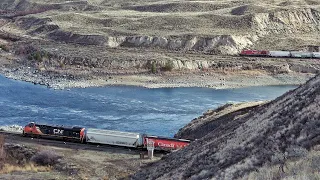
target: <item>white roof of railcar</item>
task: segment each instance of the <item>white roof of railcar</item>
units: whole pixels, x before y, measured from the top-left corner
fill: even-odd
[[[119,131],[108,130],[98,129],[92,128],[88,128],[87,130],[87,134],[88,132],[91,133],[107,134],[114,135],[129,136],[140,136],[140,133],[127,132]]]
[[[291,53],[302,54],[312,54],[312,52],[308,52],[298,51],[291,51]]]

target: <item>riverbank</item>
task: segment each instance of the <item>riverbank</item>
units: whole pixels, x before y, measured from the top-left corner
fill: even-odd
[[[68,73],[61,72],[61,74],[54,72],[56,73],[41,72],[31,67],[19,67],[17,68],[4,68],[0,69],[0,73],[6,77],[11,79],[24,81],[47,86],[47,87],[55,89],[81,88],[111,86],[136,86],[148,88],[165,88],[188,87],[199,87],[219,89],[241,88],[242,87],[259,86],[298,85],[302,84],[312,77],[314,76],[314,74],[308,73],[292,73],[271,75],[267,73],[256,71],[245,71],[222,73],[224,72],[198,72],[194,71],[184,72],[167,72],[159,74],[150,74],[150,73],[126,75],[121,74],[119,75],[90,75],[84,76],[80,74],[77,75],[75,72],[68,71]]]
[[[111,86],[136,86],[148,88],[201,87],[219,89],[239,88],[243,87],[256,86],[301,85],[316,74],[320,63],[316,60],[283,59],[261,58],[246,58],[231,56],[218,56],[195,54],[167,53],[165,56],[159,52],[128,51],[132,57],[139,60],[127,59],[123,57],[126,51],[122,49],[120,50],[107,50],[114,58],[118,58],[118,61],[112,60],[104,66],[99,67],[97,63],[92,67],[86,64],[87,59],[81,59],[81,65],[77,65],[79,57],[74,54],[70,57],[68,56],[45,58],[40,62],[34,60],[30,60],[24,56],[19,56],[13,53],[2,51],[0,49],[0,73],[6,77],[12,79],[24,81],[42,85],[55,89],[81,88]],[[161,57],[170,56],[170,59],[176,59],[172,65],[173,69],[164,71]],[[154,61],[157,65],[155,73],[152,74],[149,66],[150,62],[146,59],[148,56],[157,57]],[[88,47],[81,47],[85,52],[92,53],[93,49],[85,49]],[[197,67],[206,64],[208,67],[200,69]],[[184,64],[183,68],[178,64]],[[209,68],[207,64],[212,64]],[[94,61],[92,59],[87,61]]]

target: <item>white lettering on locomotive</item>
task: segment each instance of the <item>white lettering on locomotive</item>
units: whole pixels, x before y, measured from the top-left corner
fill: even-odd
[[[53,131],[54,134],[58,134],[62,135],[64,131],[65,130],[55,129]]]

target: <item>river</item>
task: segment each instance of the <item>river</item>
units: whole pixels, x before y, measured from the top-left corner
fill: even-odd
[[[209,109],[213,109],[228,102],[239,102],[263,100],[271,100],[296,87],[297,86],[279,86],[253,87],[237,89],[230,89],[218,90],[206,88],[168,88],[150,89],[138,87],[124,86],[117,86],[94,88],[77,88],[66,90],[56,90],[37,85],[30,83],[13,80],[0,76],[0,125],[19,125],[23,126],[32,121],[40,123],[59,125],[77,125],[86,127],[133,132],[147,133],[148,134],[172,137],[179,129]]]

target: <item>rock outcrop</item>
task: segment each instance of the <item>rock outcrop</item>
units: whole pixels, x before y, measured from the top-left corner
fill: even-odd
[[[98,45],[102,46],[105,45],[106,41],[106,39],[104,36],[98,35],[83,35],[75,33],[62,31],[60,30],[56,30],[48,34],[48,38],[53,40],[67,43],[71,43],[85,45]]]
[[[231,179],[236,179],[270,162],[276,154],[286,154],[287,150],[294,146],[308,149],[320,143],[320,113],[319,109],[320,91],[320,74],[296,89],[288,92],[272,101],[259,107],[236,120],[220,126],[202,138],[193,142],[187,147],[176,152],[172,153],[161,160],[143,169],[130,178],[132,179]]]
[[[176,37],[163,37],[141,36],[137,36],[127,37],[123,43],[119,46],[130,47],[139,47],[152,48],[157,47],[171,50],[186,51],[192,51],[192,50],[212,53],[219,54],[236,54],[240,51],[245,47],[252,44],[252,38],[248,37],[241,36],[223,35],[219,35],[212,37],[200,37],[194,36],[180,37],[174,38]]]
[[[319,27],[320,23],[320,12],[314,9],[308,8],[300,9],[286,10],[268,13],[258,13],[253,16],[253,27],[256,32],[261,35],[275,34],[279,34],[281,33],[285,34],[290,33],[290,34],[300,32],[318,32],[320,29]]]

